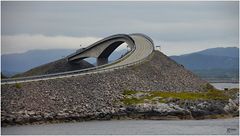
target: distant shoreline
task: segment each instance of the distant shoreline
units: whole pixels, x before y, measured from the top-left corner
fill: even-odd
[[[239,81],[207,81],[210,83],[228,83],[239,84]]]
[[[239,83],[239,80],[235,80],[221,79],[206,79],[202,78],[205,80],[210,83]]]

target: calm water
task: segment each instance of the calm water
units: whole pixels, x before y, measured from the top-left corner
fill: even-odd
[[[173,134],[171,135],[178,134],[203,134],[207,135],[212,134],[228,134],[235,135],[239,134],[239,128],[238,124],[239,120],[238,118],[234,118],[230,119],[205,120],[180,120],[176,121],[170,120],[172,121],[160,120],[124,120],[118,121],[120,120],[104,121],[95,121],[72,123],[51,124],[45,125],[34,125],[20,126],[6,127],[2,128],[2,134],[4,135],[8,134],[12,135],[16,134],[25,135],[34,135],[32,134],[43,135],[47,134],[50,135],[56,135],[60,134],[64,135],[85,134],[87,135],[92,134],[129,134],[127,135],[133,134],[137,135],[142,134]]]
[[[225,88],[239,88],[239,83],[211,83],[215,88],[223,90]]]

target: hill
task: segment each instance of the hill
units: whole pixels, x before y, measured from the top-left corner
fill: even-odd
[[[53,49],[49,50],[33,50],[23,53],[11,54],[7,54],[1,55],[1,69],[3,74],[7,76],[12,76],[16,74],[24,72],[31,69],[32,68],[48,63],[62,58],[63,57],[75,51],[76,50],[66,49]]]
[[[207,79],[213,78],[220,79],[218,78],[234,79],[238,79],[239,75],[238,73],[239,65],[239,48],[235,47],[230,47],[226,48],[215,48],[209,49],[194,53],[177,56],[171,56],[172,59],[181,64],[185,66],[185,67],[201,77]]]
[[[177,56],[172,56],[170,57],[179,63],[182,64],[187,68],[191,70],[204,69],[238,69],[238,58],[229,57],[223,56],[205,55],[198,53],[192,53],[192,54]]]
[[[221,47],[217,47],[219,48],[212,48],[208,49],[198,52],[200,54],[206,55],[219,56],[223,56],[236,58],[239,57],[239,48],[235,47],[225,47],[227,48]]]

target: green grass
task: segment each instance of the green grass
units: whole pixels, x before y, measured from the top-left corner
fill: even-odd
[[[123,92],[123,95],[130,95],[138,93],[140,91],[136,91],[126,90]]]
[[[229,96],[231,99],[236,99],[237,95],[235,95],[239,93],[239,88],[232,88],[232,89],[225,91],[224,90],[225,95]]]
[[[16,83],[15,86],[18,90],[19,89],[23,87],[22,86],[20,83]]]
[[[225,91],[215,90],[209,90],[206,92],[173,92],[155,91],[148,92],[140,91],[127,90],[123,92],[124,96],[124,99],[121,101],[126,105],[131,105],[135,104],[144,103],[145,99],[146,100],[154,101],[152,100],[157,97],[161,97],[162,99],[157,100],[160,102],[165,102],[164,98],[175,98],[183,100],[221,100],[227,100],[231,97],[224,92]],[[130,97],[132,94],[141,93],[139,92],[149,94],[138,99],[134,97]]]

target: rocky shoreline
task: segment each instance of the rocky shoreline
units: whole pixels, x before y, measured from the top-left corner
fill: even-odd
[[[56,113],[44,113],[29,111],[21,111],[17,113],[18,117],[11,116],[7,115],[3,112],[2,113],[2,126],[14,125],[35,124],[50,123],[82,121],[99,120],[123,120],[136,119],[159,120],[172,120],[205,119],[230,118],[239,116],[239,106],[238,99],[236,96],[234,100],[230,99],[228,101],[216,100],[194,100],[196,101],[188,100],[183,100],[171,98],[165,103],[158,102],[154,101],[154,103],[149,101],[133,105],[122,105],[122,103],[118,104],[113,108],[106,109],[95,113],[90,113],[86,116],[70,110],[65,110],[64,112]]]

